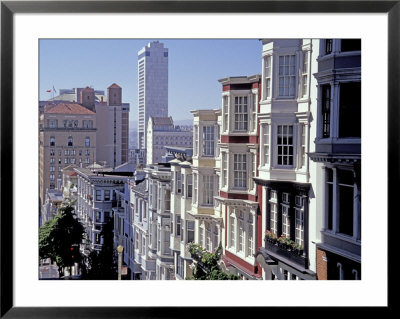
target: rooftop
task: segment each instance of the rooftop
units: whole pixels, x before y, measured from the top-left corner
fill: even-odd
[[[92,115],[96,114],[92,111],[76,103],[59,103],[61,104],[53,105],[49,104],[44,107],[44,113],[47,114],[88,114]]]
[[[114,83],[107,88],[122,88],[119,86],[115,83]]]

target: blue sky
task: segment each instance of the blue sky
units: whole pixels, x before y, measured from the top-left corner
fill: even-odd
[[[262,46],[259,39],[89,39],[41,39],[40,43],[39,62],[39,92],[41,101],[51,98],[51,93],[45,92],[54,86],[57,91],[61,88],[70,88],[90,86],[97,90],[106,90],[109,85],[116,83],[122,87],[122,94],[123,102],[130,103],[130,120],[137,121],[137,52],[150,41],[159,40],[169,49],[169,115],[176,120],[192,119],[190,110],[215,108],[220,107],[221,95],[221,86],[218,79],[230,76],[251,75],[261,73],[261,56]]]

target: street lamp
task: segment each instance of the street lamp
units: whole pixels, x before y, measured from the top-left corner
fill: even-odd
[[[120,245],[117,247],[118,257],[118,280],[121,280],[122,261],[122,257],[123,247],[124,246]]]

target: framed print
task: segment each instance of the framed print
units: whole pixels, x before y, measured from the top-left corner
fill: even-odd
[[[210,316],[222,316],[236,307],[259,315],[280,309],[294,313],[325,309],[339,314],[341,307],[372,309],[384,312],[391,310],[389,294],[389,267],[390,261],[389,212],[394,199],[394,185],[398,180],[399,31],[400,1],[167,1],[1,1],[1,314],[4,318],[84,318],[187,317],[198,311]],[[110,209],[98,206],[89,218],[76,208],[79,221],[85,220],[92,230],[84,241],[99,252],[106,241],[102,228],[113,217],[114,245],[118,234],[118,264],[109,280],[92,274],[94,280],[43,280],[40,266],[47,271],[52,264],[37,264],[53,254],[39,252],[37,217],[47,199],[56,201],[56,195],[37,194],[45,189],[61,188],[61,184],[90,202],[110,202]],[[122,72],[140,83],[140,58],[148,64],[156,49],[163,50],[158,61],[170,60],[165,70],[157,67],[157,98],[163,95],[163,77],[167,82],[166,105],[175,103],[173,117],[191,104],[189,125],[166,122],[171,113],[160,108],[148,120],[140,111],[142,92],[138,83],[119,81]],[[128,137],[125,142],[126,152],[116,148],[117,127],[130,126],[129,108],[137,114],[138,122],[137,145],[156,138],[151,128],[171,125],[156,137],[168,152],[159,158],[141,164],[139,158],[157,158],[155,148],[143,155],[134,151],[136,175],[113,174],[128,160]],[[67,257],[57,258],[59,279],[81,279],[88,274],[75,263],[80,244],[70,242]],[[149,273],[134,271],[123,257],[126,250],[133,256],[139,251],[146,253],[154,241],[156,255],[162,255]],[[123,235],[130,232],[114,220],[125,202],[131,223],[139,219],[141,227],[151,220],[158,223],[154,229],[155,239],[133,229],[131,239]],[[76,61],[83,59],[82,51],[88,52],[79,67],[108,83],[101,89],[96,82],[74,89],[53,82],[60,78],[81,82],[84,70],[74,71]],[[105,162],[93,145],[112,145],[95,121],[108,124],[114,133],[114,153]],[[164,217],[159,210],[173,211],[171,203],[178,197],[190,203],[180,214]],[[215,96],[205,74],[225,64],[227,68],[211,80],[218,84]],[[48,177],[41,176],[44,143],[50,144]],[[216,255],[219,259],[212,278],[207,264]],[[181,139],[175,144],[165,138],[174,128]],[[170,69],[178,69],[176,55],[180,49],[181,69],[174,76]],[[60,133],[68,145],[57,149]],[[124,175],[132,202],[124,195]],[[40,214],[39,226],[43,226],[49,215]],[[161,236],[176,237],[176,247]],[[324,191],[313,187],[314,179],[321,182]],[[339,214],[351,205],[349,218]],[[179,91],[181,102],[167,93]],[[43,70],[48,70],[48,82],[42,82]],[[45,127],[53,129],[50,135],[40,134]],[[318,173],[309,178],[310,164]],[[248,65],[246,59],[255,61],[255,71]],[[137,40],[135,50],[125,44]],[[108,110],[100,121],[100,107]],[[195,95],[203,96],[204,108]],[[124,65],[123,57],[135,63]],[[221,285],[216,279],[242,279],[227,280]],[[82,193],[87,181],[89,191]],[[74,135],[73,129],[86,134]],[[141,195],[150,197],[141,203]],[[201,281],[173,279],[207,279]],[[58,41],[56,49],[50,46]]]

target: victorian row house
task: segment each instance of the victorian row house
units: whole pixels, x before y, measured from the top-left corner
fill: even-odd
[[[316,90],[317,83],[313,75],[318,67],[316,60],[319,50],[319,40],[306,39],[302,40],[263,40],[263,56],[262,89],[258,116],[259,124],[259,156],[258,172],[255,182],[257,190],[261,222],[262,245],[257,253],[257,259],[263,270],[263,279],[293,280],[315,279],[315,243],[319,236],[318,232],[321,225],[321,216],[317,213],[316,200],[322,194],[316,178],[317,170],[316,164],[309,160],[308,153],[315,150],[314,142],[316,130],[315,124],[317,107]],[[287,243],[292,245],[291,252],[287,248]]]
[[[324,39],[319,42],[318,71],[314,74],[318,85],[318,106],[315,124],[316,128],[315,148],[308,156],[319,166],[317,177],[321,192],[317,198],[318,209],[321,221],[319,225],[320,234],[316,249],[317,274],[319,279],[348,280],[361,280],[361,39]]]
[[[222,85],[221,109],[193,110],[193,148],[170,146],[164,147],[174,158],[166,163],[148,164],[145,169],[146,178],[142,181],[130,181],[130,222],[132,226],[131,256],[134,279],[185,279],[191,276],[194,262],[188,250],[188,243],[193,242],[211,252],[222,246],[222,257],[219,263],[222,270],[249,280],[288,280],[361,279],[361,55],[361,41],[350,39],[272,39],[262,41],[262,74],[222,78],[218,81]]]

